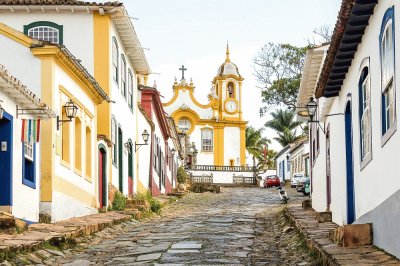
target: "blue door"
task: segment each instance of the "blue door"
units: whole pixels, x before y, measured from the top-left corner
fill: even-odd
[[[355,208],[354,175],[353,156],[352,133],[352,126],[351,105],[351,101],[348,101],[346,105],[345,114],[345,134],[346,156],[346,175],[347,197],[347,224],[352,224],[355,220]]]
[[[0,206],[12,206],[12,164],[13,136],[12,132],[13,118],[12,116],[5,112],[4,113],[3,117],[0,121]]]

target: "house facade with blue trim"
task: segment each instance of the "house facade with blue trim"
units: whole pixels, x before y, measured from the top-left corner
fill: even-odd
[[[394,0],[376,1],[343,0],[330,45],[322,51],[317,73],[318,78],[312,90],[300,90],[299,98],[316,97],[318,105],[316,118],[320,124],[310,122],[312,194],[313,208],[319,212],[331,211],[333,221],[339,225],[372,223],[373,233],[373,244],[400,258],[400,231],[398,224],[400,217],[400,183],[397,154],[400,147],[400,136],[397,129],[400,75],[399,69],[400,59],[397,55],[400,50],[399,31],[400,3]],[[303,76],[304,82],[313,77]],[[298,116],[303,115],[299,109]],[[307,57],[313,56],[308,52]]]

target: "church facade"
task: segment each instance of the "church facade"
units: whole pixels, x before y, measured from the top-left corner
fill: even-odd
[[[182,73],[182,78],[179,83],[176,79],[173,85],[173,95],[171,100],[163,104],[165,110],[174,120],[178,128],[178,132],[187,134],[191,142],[194,156],[189,158],[187,165],[241,166],[245,166],[246,160],[245,133],[247,121],[243,121],[242,110],[242,86],[243,78],[239,73],[238,67],[230,61],[229,54],[229,47],[227,47],[225,61],[219,68],[217,73],[212,82],[212,86],[211,90],[208,94],[208,103],[204,104],[200,103],[194,95],[195,87],[191,79],[188,84]]]

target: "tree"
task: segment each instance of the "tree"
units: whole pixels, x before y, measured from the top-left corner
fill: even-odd
[[[246,148],[247,150],[253,158],[253,166],[256,166],[255,161],[257,159],[260,161],[263,157],[263,153],[264,149],[271,141],[267,138],[262,136],[263,128],[259,129],[256,129],[250,126],[246,128]]]
[[[283,147],[299,139],[301,137],[296,135],[296,130],[302,123],[298,121],[294,121],[295,112],[287,109],[279,109],[274,112],[271,112],[272,119],[266,122],[265,126],[270,128],[276,131],[278,135],[278,137],[273,138],[280,143]]]
[[[260,113],[266,112],[273,107],[278,107],[284,105],[288,107],[294,108],[296,104],[297,96],[300,84],[301,75],[303,68],[306,54],[308,47],[298,47],[288,44],[280,44],[268,43],[262,47],[253,60],[254,66],[254,74],[262,91],[262,100],[265,105],[261,108]]]
[[[312,37],[308,39],[308,42],[310,46],[318,45],[322,43],[327,43],[331,41],[332,34],[333,32],[333,28],[329,25],[323,25],[319,27],[314,29],[313,32]]]

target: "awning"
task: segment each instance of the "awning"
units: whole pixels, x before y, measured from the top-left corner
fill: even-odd
[[[3,65],[0,64],[0,90],[5,93],[11,98],[15,100],[17,107],[17,115],[26,115],[31,118],[40,119],[50,119],[56,116],[55,112],[44,103],[39,98],[17,79],[10,74]]]

